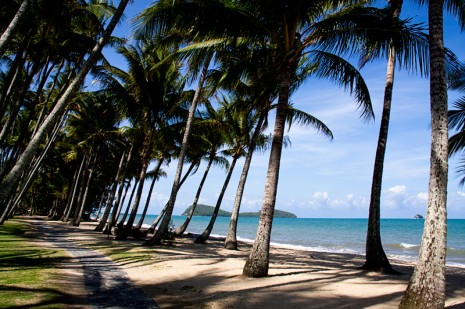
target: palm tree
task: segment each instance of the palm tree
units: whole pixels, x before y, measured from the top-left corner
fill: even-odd
[[[465,18],[464,1],[458,2],[454,1],[430,0],[428,4],[428,13],[430,57],[430,98],[431,120],[431,145],[429,191],[427,211],[421,245],[416,266],[400,304],[398,308],[445,308],[445,274],[447,227],[447,190],[448,168],[448,130],[447,107],[446,58],[443,37],[443,7],[445,3],[450,10],[459,16],[459,22],[463,29]]]
[[[255,3],[254,20],[262,21],[259,28],[266,29],[262,41],[271,40],[275,47],[275,61],[278,65],[278,79],[279,91],[274,130],[270,156],[267,173],[264,196],[256,238],[250,255],[243,269],[243,274],[249,277],[262,277],[268,274],[269,253],[270,239],[277,189],[285,125],[289,110],[289,100],[299,68],[309,68],[309,72],[321,77],[330,78],[347,87],[349,84],[354,87],[349,90],[356,93],[358,102],[362,108],[362,114],[366,117],[372,117],[371,104],[366,86],[358,72],[348,63],[341,58],[318,50],[314,45],[319,39],[312,30],[316,28],[318,19],[322,19],[329,14],[329,3],[319,3],[315,5],[314,1],[285,2],[273,4],[262,2]],[[323,130],[321,123],[315,121],[311,123],[318,129]],[[342,7],[332,7],[334,11]]]
[[[118,239],[125,239],[129,233],[136,217],[149,164],[152,159],[156,138],[166,126],[172,125],[178,121],[182,116],[177,106],[182,102],[184,83],[179,74],[180,64],[178,60],[162,62],[169,50],[155,49],[155,41],[146,41],[137,46],[120,47],[117,51],[124,56],[129,65],[128,73],[114,67],[108,68],[100,75],[105,79],[113,93],[123,99],[123,103],[126,104],[127,116],[133,127],[140,130],[142,139],[141,160],[141,168],[138,182],[139,186],[135,195],[131,212],[124,230],[119,232]]]
[[[225,248],[233,250],[237,250],[237,226],[240,208],[248,173],[254,152],[258,146],[263,150],[268,139],[262,134],[267,125],[268,113],[272,106],[271,102],[276,98],[276,87],[273,80],[275,76],[268,70],[272,61],[271,57],[266,58],[261,51],[251,51],[247,48],[242,52],[234,55],[228,54],[222,54],[219,60],[221,64],[220,68],[216,71],[221,75],[216,77],[216,80],[220,81],[218,86],[227,91],[236,103],[232,108],[244,110],[252,117],[249,117],[248,129],[245,129],[247,136],[245,134],[247,152],[237,189],[228,230],[227,236],[225,240]],[[267,80],[267,75],[271,75],[271,80]]]
[[[174,232],[174,236],[181,236],[187,228],[193,216],[205,182],[211,168],[213,164],[223,167],[228,166],[229,164],[226,158],[218,154],[219,149],[222,145],[224,141],[221,133],[218,128],[222,126],[218,121],[220,119],[215,119],[212,117],[219,115],[208,103],[206,107],[207,113],[202,113],[202,118],[194,125],[197,127],[191,138],[194,141],[191,143],[197,146],[189,150],[191,158],[192,157],[202,158],[208,162],[200,182],[189,213],[182,225],[179,226]]]
[[[23,0],[16,14],[11,21],[9,25],[6,29],[2,34],[0,38],[0,57],[6,48],[6,46],[15,34],[15,32],[17,29],[28,15],[30,13],[30,9],[33,2],[33,0]]]
[[[70,100],[78,90],[91,68],[99,58],[103,48],[109,40],[114,28],[119,21],[129,0],[121,0],[117,9],[112,17],[105,30],[87,59],[73,80],[64,92],[52,110],[32,138],[16,163],[9,173],[2,179],[0,191],[0,200],[4,202],[16,186],[21,176],[36,153],[42,141],[50,130],[54,127],[61,117],[66,109]]]
[[[247,119],[251,116],[247,113],[239,110],[232,111],[230,108],[232,103],[228,102],[225,98],[217,112],[210,108],[212,107],[207,105],[210,115],[216,115],[212,118],[218,122],[217,131],[220,143],[225,143],[227,148],[221,152],[232,157],[232,163],[227,165],[228,169],[227,175],[219,195],[210,221],[204,232],[197,237],[195,241],[197,243],[204,243],[207,241],[215,223],[222,201],[224,195],[235,167],[237,160],[246,153],[244,151],[246,138],[243,137],[248,135]]]
[[[399,59],[400,64],[412,70],[419,71],[423,74],[428,69],[427,52],[428,45],[426,37],[421,28],[411,27],[410,36],[403,36],[401,35],[396,38],[391,38],[388,46],[386,48],[384,43],[379,41],[371,42],[363,42],[366,44],[372,44],[371,48],[366,48],[361,53],[364,58],[363,63],[376,56],[385,49],[387,50],[387,64],[386,81],[384,95],[383,107],[378,140],[374,164],[367,230],[365,263],[361,268],[376,271],[381,271],[385,273],[397,273],[392,267],[384,251],[381,240],[380,225],[381,193],[383,171],[389,126],[392,97],[396,64],[396,58]],[[403,25],[399,18],[403,2],[402,0],[390,1],[387,13],[387,19],[392,21],[392,25],[394,29],[399,25]],[[405,49],[409,49],[417,51],[416,53],[409,52]],[[408,35],[409,31],[405,31]]]
[[[156,231],[151,239],[144,244],[148,245],[157,245],[161,244],[162,239],[165,238],[168,232],[169,226],[177,195],[179,189],[181,184],[181,177],[184,160],[189,144],[189,140],[194,121],[194,115],[201,96],[202,89],[207,73],[207,72],[212,56],[208,56],[200,63],[203,63],[203,68],[199,78],[198,85],[195,91],[194,97],[191,104],[182,141],[180,152],[178,159],[178,163],[169,199],[167,204],[163,211],[164,213],[160,226]]]

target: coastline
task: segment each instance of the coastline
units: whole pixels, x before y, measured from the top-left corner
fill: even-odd
[[[247,278],[242,275],[242,269],[251,247],[250,243],[240,242],[240,251],[231,251],[223,248],[223,241],[211,238],[205,245],[196,244],[188,237],[177,238],[172,246],[154,247],[141,247],[139,242],[131,240],[118,243],[105,235],[93,231],[95,223],[83,221],[78,233],[73,234],[72,239],[87,247],[104,247],[117,246],[118,250],[143,252],[143,259],[117,261],[134,283],[157,301],[161,308],[329,308],[397,308],[413,270],[414,263],[397,260],[390,260],[394,267],[404,275],[392,276],[363,271],[357,268],[363,264],[364,256],[350,253],[335,253],[290,249],[272,245],[270,255],[270,268],[268,277],[259,279]],[[465,308],[465,269],[447,266],[447,293],[446,308]]]

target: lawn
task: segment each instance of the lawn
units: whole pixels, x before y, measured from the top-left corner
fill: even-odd
[[[59,269],[59,265],[63,263],[70,262],[70,257],[62,250],[45,248],[35,243],[33,237],[29,236],[27,224],[14,220],[10,220],[0,227],[0,308],[64,308],[70,301],[69,295],[65,293],[59,283],[63,279],[63,275]]]

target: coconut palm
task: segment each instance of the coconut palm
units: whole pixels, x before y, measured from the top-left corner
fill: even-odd
[[[267,48],[273,51],[274,66],[269,69],[274,70],[280,95],[278,100],[274,139],[270,159],[264,203],[257,240],[243,274],[254,276],[266,275],[267,267],[257,266],[268,263],[269,237],[276,193],[285,119],[287,118],[287,108],[290,92],[295,80],[295,74],[300,67],[309,77],[310,73],[320,77],[330,78],[347,87],[356,95],[364,117],[371,117],[372,113],[367,89],[356,69],[341,58],[316,48],[318,42],[334,33],[334,29],[323,31],[316,31],[319,23],[314,23],[333,10],[333,15],[338,15],[335,10],[343,8],[344,13],[349,11],[349,4],[301,1],[290,4],[286,2],[279,3],[240,1],[232,3],[220,1],[159,1],[155,9],[149,10],[144,14],[145,24],[149,24],[151,28],[166,33],[167,29],[174,29],[183,34],[190,34],[190,42],[202,42],[196,44],[210,51],[220,40],[229,47],[228,52],[234,51],[234,46],[248,44],[253,48]],[[213,13],[225,17],[221,19],[208,19]],[[346,14],[346,19],[355,19],[356,14]],[[376,22],[377,14],[369,14]],[[228,49],[222,45],[222,50]]]
[[[20,157],[12,169],[2,180],[0,192],[0,200],[4,202],[17,185],[18,181],[32,159],[46,135],[55,125],[59,120],[68,106],[70,100],[78,90],[91,68],[98,59],[104,46],[108,41],[112,32],[122,15],[129,0],[121,0],[117,9],[111,19],[103,34],[100,38],[84,64],[79,71],[76,76],[64,92],[54,107],[30,141]]]
[[[214,164],[221,167],[230,166],[226,158],[218,153],[220,148],[223,144],[224,140],[222,137],[221,131],[219,131],[219,126],[222,127],[221,122],[218,122],[218,119],[214,119],[218,114],[209,103],[206,106],[206,112],[202,113],[201,117],[195,124],[196,127],[192,136],[192,144],[197,146],[190,149],[189,148],[190,156],[200,158],[208,162],[200,182],[189,213],[185,220],[174,232],[175,237],[183,234],[187,228],[193,216],[205,182],[212,165]]]
[[[244,135],[249,133],[243,131],[249,129],[243,125],[247,122],[247,118],[248,114],[239,112],[235,113],[227,108],[232,104],[223,99],[223,101],[220,108],[216,111],[210,105],[206,105],[210,120],[214,120],[217,124],[214,127],[216,139],[211,139],[217,141],[217,145],[225,144],[226,148],[222,152],[223,154],[232,156],[232,163],[226,165],[228,172],[219,195],[210,221],[204,232],[197,237],[195,241],[197,243],[205,243],[209,236],[212,230],[220,208],[224,194],[226,190],[238,159],[244,155]]]
[[[428,48],[427,36],[423,33],[421,26],[415,25],[411,27],[407,27],[399,18],[403,2],[402,0],[390,1],[388,7],[385,11],[387,21],[391,20],[393,31],[401,34],[390,39],[388,45],[384,41],[380,41],[375,38],[375,43],[368,39],[364,43],[370,46],[360,53],[364,63],[370,59],[377,58],[381,55],[387,54],[387,70],[382,113],[378,140],[374,164],[370,201],[367,233],[365,262],[362,268],[367,270],[380,271],[387,273],[397,273],[392,267],[384,251],[381,240],[380,225],[381,194],[383,169],[387,144],[394,79],[394,75],[396,67],[396,60],[398,60],[400,67],[404,67],[413,71],[418,71],[422,74],[426,72],[428,68],[427,52]],[[410,31],[402,31],[402,29],[410,29]],[[411,52],[408,50],[414,50],[417,52]],[[401,26],[399,30],[395,29]]]
[[[169,50],[154,49],[154,42],[146,41],[137,46],[118,47],[118,51],[126,59],[129,68],[127,72],[114,67],[107,67],[105,72],[100,75],[105,81],[114,94],[121,98],[125,106],[127,116],[133,127],[140,131],[142,139],[141,160],[141,168],[138,182],[139,186],[135,195],[131,212],[124,230],[120,232],[118,239],[124,239],[131,229],[135,219],[141,198],[147,171],[154,149],[156,138],[165,127],[174,123],[182,117],[180,110],[177,106],[182,102],[184,83],[179,74],[180,66],[179,62],[175,60],[171,62],[161,62]]]
[[[31,13],[31,7],[33,3],[33,0],[23,0],[17,12],[6,29],[5,30],[0,37],[0,56],[3,55],[5,49],[7,44],[11,41],[17,30],[24,21]]]
[[[432,131],[431,146],[429,192],[427,211],[418,260],[408,286],[401,301],[399,308],[445,308],[445,270],[447,227],[447,189],[448,167],[448,130],[447,107],[446,58],[443,36],[443,9],[444,5],[457,16],[462,30],[465,24],[465,4],[461,1],[453,1],[431,0],[428,4],[428,15],[430,56],[430,92],[431,126]]]

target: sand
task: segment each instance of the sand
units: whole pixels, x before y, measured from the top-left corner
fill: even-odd
[[[242,269],[251,248],[251,244],[241,243],[239,252],[224,249],[222,240],[210,240],[205,244],[194,244],[192,239],[187,237],[176,239],[171,246],[155,247],[141,247],[138,241],[116,241],[92,230],[95,224],[84,222],[72,238],[86,246],[105,245],[115,246],[124,251],[135,250],[144,257],[136,260],[119,259],[119,263],[134,283],[155,299],[161,308],[327,308],[397,308],[413,270],[413,264],[401,261],[391,261],[395,269],[403,273],[402,275],[386,275],[357,269],[363,264],[364,257],[358,255],[303,251],[273,247],[270,253],[269,277],[263,278],[247,278],[242,275]],[[446,307],[451,308],[465,308],[465,268],[447,267],[447,294]]]

